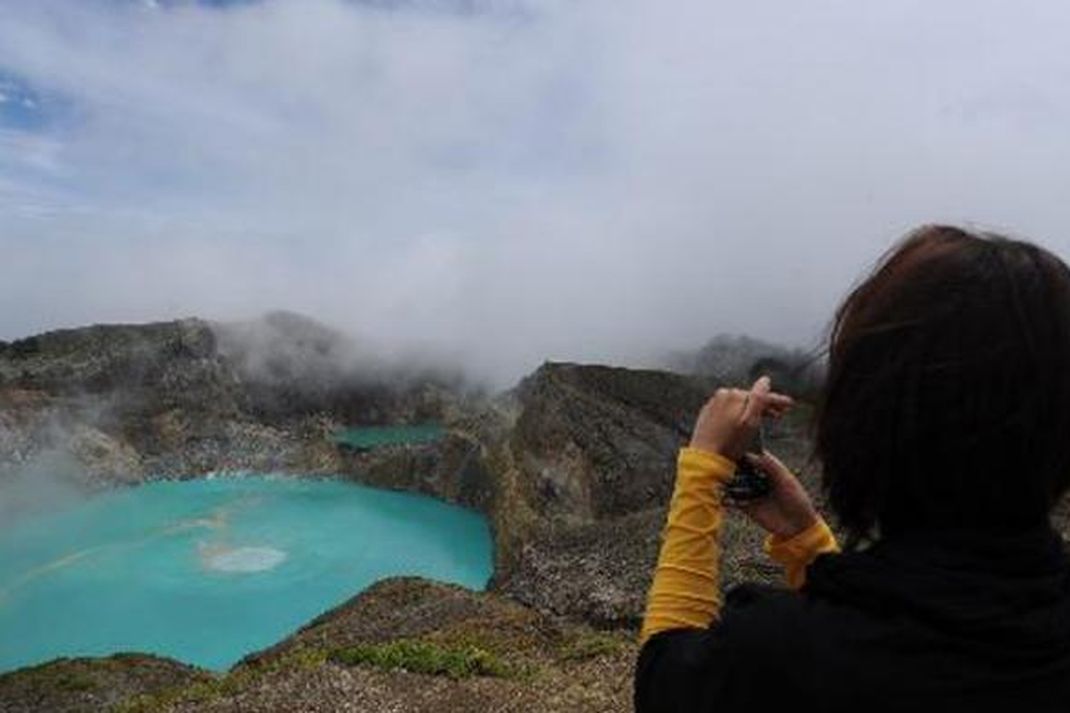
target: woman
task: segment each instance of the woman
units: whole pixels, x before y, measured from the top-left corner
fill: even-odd
[[[827,377],[815,417],[815,456],[821,461],[828,505],[846,536],[844,552],[792,473],[771,453],[747,457],[773,480],[773,493],[739,509],[769,532],[764,549],[785,568],[787,588],[741,584],[720,598],[718,537],[724,511],[720,492],[763,416],[779,416],[793,404],[763,377],[748,391],[719,389],[700,414],[689,446],[679,453],[677,479],[643,625],[635,685],[635,706],[640,713],[659,711],[1028,711],[1070,711],[1070,567],[1048,516],[1070,483],[1070,271],[1059,258],[1030,243],[943,226],[917,229],[887,253],[836,312],[829,340]]]

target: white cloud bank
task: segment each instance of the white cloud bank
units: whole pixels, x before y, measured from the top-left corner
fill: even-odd
[[[419,344],[448,352],[498,379],[510,379],[549,357],[637,362],[666,349],[696,345],[717,331],[743,331],[780,342],[811,344],[852,279],[894,238],[920,221],[968,221],[1018,231],[1065,255],[1070,247],[1066,189],[1070,174],[1070,54],[1064,52],[1070,5],[1054,0],[863,3],[831,0],[743,2],[608,0],[478,3],[473,11],[453,12],[433,3],[398,4],[391,10],[343,0],[268,0],[222,10],[186,5],[163,9],[99,0],[0,0],[0,68],[32,84],[53,113],[39,129],[0,128],[0,339],[87,322],[149,320],[191,315],[230,319],[280,307],[301,311],[393,346]]]

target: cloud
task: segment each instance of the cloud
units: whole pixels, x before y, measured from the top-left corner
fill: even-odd
[[[444,351],[505,382],[548,357],[640,362],[664,351],[699,344],[717,331],[742,331],[784,343],[811,344],[849,284],[894,238],[919,221],[968,221],[1020,231],[1065,255],[1070,243],[1062,188],[1070,177],[1070,96],[1063,91],[1070,64],[1059,29],[1070,20],[1070,7],[1058,2],[847,3],[842,1],[748,3],[589,1],[360,3],[341,0],[269,0],[217,8],[194,4],[0,0],[0,74],[32,87],[38,121],[0,122],[0,296],[0,339],[85,322],[158,319],[191,314],[227,319],[281,307],[306,312],[393,347],[409,346]]]

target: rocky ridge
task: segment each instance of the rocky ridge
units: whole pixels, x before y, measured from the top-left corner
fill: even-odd
[[[13,712],[110,710],[122,713],[161,711],[272,713],[279,711],[483,711],[487,713],[545,711],[621,711],[630,708],[631,675],[636,649],[632,636],[621,632],[599,632],[581,624],[556,620],[499,596],[414,578],[385,580],[318,618],[281,644],[246,658],[225,675],[213,675],[165,659],[127,654],[98,659],[63,659],[0,676],[0,710]],[[392,652],[396,664],[360,664],[352,659],[362,653]],[[420,672],[432,654],[469,666],[454,666],[436,673]]]
[[[461,601],[511,612],[538,631],[605,631],[621,645],[593,668],[609,665],[615,693],[607,689],[592,698],[532,698],[524,689],[542,690],[523,677],[460,684],[424,674],[419,685],[457,698],[459,709],[526,710],[625,710],[630,640],[640,616],[672,482],[675,453],[717,378],[590,365],[546,363],[509,392],[489,396],[452,374],[383,365],[346,338],[306,318],[282,312],[251,323],[220,325],[194,319],[147,325],[94,327],[50,333],[0,346],[0,484],[50,477],[80,491],[164,477],[195,477],[210,472],[242,470],[334,475],[374,485],[424,493],[480,510],[491,520],[496,546],[495,574],[488,594],[463,593],[436,585],[372,588],[321,622],[333,643],[409,639],[440,641],[452,615],[434,608]],[[353,681],[383,692],[382,710],[422,710],[416,699],[391,699],[400,674],[339,665],[320,650],[293,671],[288,665],[270,668],[270,690],[290,690],[297,710],[343,710],[341,691],[356,701]],[[343,425],[442,422],[447,435],[437,442],[354,452],[336,447],[327,436]],[[308,639],[308,629],[219,679],[210,677],[214,708],[257,710],[270,691],[247,672]],[[153,676],[122,674],[131,682],[122,701],[162,709],[190,709],[190,690],[207,684],[176,663],[173,684],[161,687]],[[760,532],[733,518],[726,528],[725,582],[776,576],[759,551]],[[590,691],[603,691],[597,678],[585,679],[556,656],[552,638],[531,638],[535,667],[563,686],[575,673]],[[0,710],[25,710],[3,707],[9,691],[95,664],[68,661],[0,677]],[[772,433],[773,447],[791,466],[802,467],[806,452],[804,414]],[[365,611],[372,600],[402,617],[380,634],[362,629],[348,611]],[[308,685],[341,707],[317,707],[299,696]],[[88,710],[118,703],[90,698],[78,692]],[[426,621],[428,628],[406,634],[406,622]],[[524,708],[492,703],[497,699],[526,701]],[[480,650],[510,651],[481,639]],[[101,659],[100,671],[117,668],[112,659]],[[121,661],[140,672],[143,659]]]

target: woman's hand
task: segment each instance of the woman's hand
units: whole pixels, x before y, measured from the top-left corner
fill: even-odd
[[[793,400],[788,396],[772,392],[769,377],[763,376],[754,383],[750,390],[719,388],[700,412],[690,443],[691,447],[719,454],[737,462],[744,457],[745,450],[751,442],[763,416],[779,417],[793,405]],[[757,500],[734,504],[764,529],[778,536],[789,538],[807,529],[819,519],[807,493],[798,480],[782,462],[766,450],[759,456],[746,456],[754,466],[767,475],[773,487],[768,495]]]
[[[740,459],[759,428],[763,416],[780,417],[794,402],[789,396],[772,392],[769,376],[763,376],[755,381],[750,391],[739,389],[719,388],[703,407],[698,417],[690,443],[690,447],[719,454],[736,462]]]
[[[746,454],[746,459],[771,480],[772,488],[769,494],[759,499],[733,504],[765,530],[784,539],[790,538],[806,530],[818,521],[819,517],[807,492],[794,474],[775,456],[765,450],[761,455]]]

